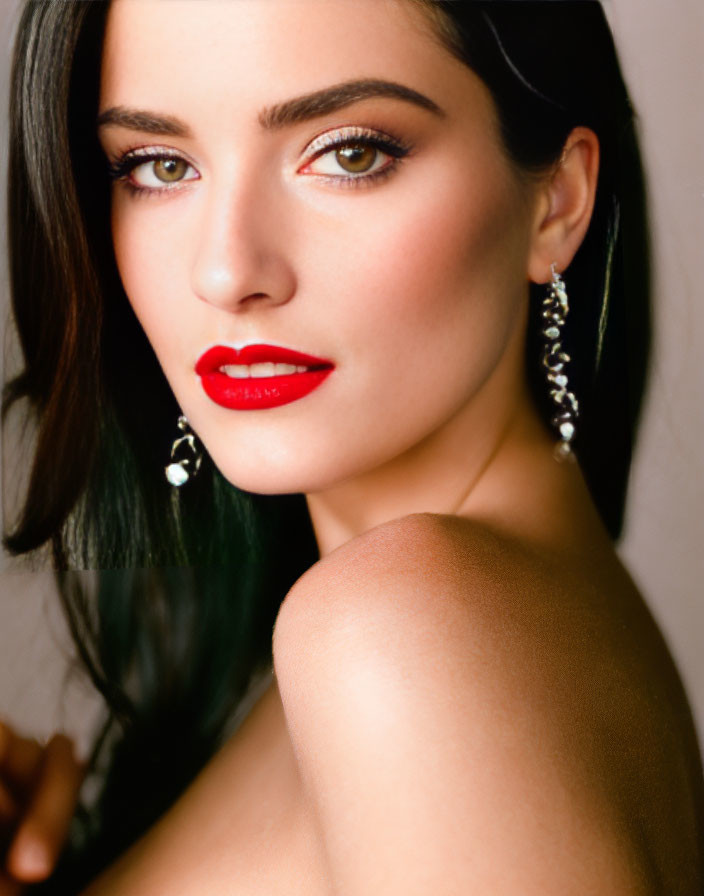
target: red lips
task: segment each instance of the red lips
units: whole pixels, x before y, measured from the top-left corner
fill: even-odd
[[[224,346],[215,346],[204,353],[195,365],[195,373],[201,377],[203,389],[211,400],[225,408],[239,410],[273,408],[298,400],[316,389],[334,369],[334,365],[327,360],[278,346],[262,344],[248,345],[239,350]],[[221,367],[262,363],[285,364],[309,368],[304,372],[299,372],[268,376],[233,377],[222,371]]]

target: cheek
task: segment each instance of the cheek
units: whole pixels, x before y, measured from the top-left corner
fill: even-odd
[[[382,208],[349,226],[345,242],[329,242],[326,249],[337,261],[337,279],[345,291],[346,306],[350,309],[349,328],[368,331],[368,338],[382,342],[396,361],[409,348],[428,365],[467,364],[468,353],[487,364],[499,349],[516,318],[517,304],[523,293],[515,288],[525,277],[525,229],[519,213],[515,188],[500,171],[475,180],[467,175],[472,166],[462,159],[456,164],[435,165],[433,177],[411,184],[406,192],[400,192]],[[353,247],[341,253],[340,245]]]
[[[183,305],[185,266],[183,253],[174,249],[181,244],[184,237],[165,206],[159,209],[140,207],[140,202],[149,203],[151,199],[133,200],[117,195],[113,198],[112,229],[114,252],[124,290],[135,313],[162,364],[171,360],[186,357],[188,327],[181,325],[188,310]]]

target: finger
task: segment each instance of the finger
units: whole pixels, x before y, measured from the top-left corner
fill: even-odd
[[[25,792],[32,787],[42,761],[43,747],[35,740],[18,736],[9,726],[0,722],[0,775],[13,787]]]
[[[74,758],[72,742],[65,735],[55,735],[47,745],[36,788],[26,814],[19,826],[7,855],[7,869],[18,879],[28,882],[41,881],[52,872],[59,854],[66,840],[84,774],[84,766]]]

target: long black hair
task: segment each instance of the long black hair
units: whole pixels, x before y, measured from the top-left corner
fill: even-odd
[[[98,798],[78,814],[74,837],[47,889],[69,892],[79,888],[142,833],[170,805],[212,753],[254,673],[271,663],[271,635],[278,608],[289,587],[318,556],[303,496],[253,496],[228,484],[207,457],[198,477],[180,492],[167,485],[163,472],[179,409],[119,281],[109,231],[109,181],[96,136],[100,60],[108,3],[101,1],[28,0],[19,27],[12,75],[9,202],[10,269],[13,313],[24,362],[23,371],[5,387],[3,409],[27,405],[36,424],[36,449],[22,512],[4,542],[17,555],[50,545],[65,610],[81,659],[106,702],[107,716],[90,762],[102,779]],[[593,127],[601,143],[602,162],[596,206],[588,236],[565,276],[575,310],[570,320],[572,376],[583,406],[577,450],[598,507],[613,536],[620,530],[633,433],[640,405],[649,332],[649,269],[644,187],[633,115],[606,20],[598,2],[414,0],[426,9],[440,41],[481,76],[496,100],[507,156],[526,177],[554,166],[574,125]],[[528,338],[529,377],[539,404],[544,401],[536,316]],[[124,364],[124,345],[130,345],[130,364]]]

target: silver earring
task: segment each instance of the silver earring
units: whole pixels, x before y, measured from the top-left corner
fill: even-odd
[[[555,448],[555,457],[561,461],[574,459],[572,444],[576,434],[575,424],[579,411],[579,405],[574,393],[568,390],[568,380],[564,366],[570,361],[569,355],[563,351],[561,340],[561,331],[569,311],[568,301],[565,284],[553,263],[552,268],[552,281],[549,293],[543,303],[542,315],[545,321],[542,333],[546,340],[543,358],[543,364],[550,389],[550,395],[556,405],[556,413],[552,420],[553,425],[557,428],[560,438]]]
[[[171,462],[165,469],[166,480],[173,486],[180,487],[197,474],[202,462],[202,455],[197,446],[195,434],[191,431],[186,417],[181,415],[178,420],[177,425],[181,435],[177,436],[172,444],[170,456]]]

